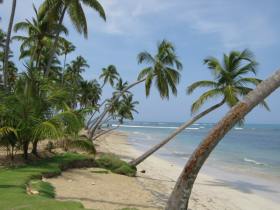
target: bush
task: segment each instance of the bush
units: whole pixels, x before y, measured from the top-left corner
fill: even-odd
[[[130,165],[116,156],[112,154],[104,154],[98,159],[97,160],[98,167],[105,168],[115,173],[132,177],[136,175],[136,171],[137,171],[136,167]]]

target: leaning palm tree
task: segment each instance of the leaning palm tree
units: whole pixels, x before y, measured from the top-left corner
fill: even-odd
[[[126,120],[134,120],[134,118],[133,114],[138,112],[135,107],[139,104],[139,102],[133,100],[133,95],[131,94],[128,94],[124,95],[122,100],[118,101],[114,106],[113,105],[110,111],[110,114],[105,121],[105,123],[110,122],[110,120],[115,120],[117,119],[119,123],[113,127],[111,128],[105,129],[107,130],[102,131],[93,137],[95,138],[91,139],[94,140],[114,130],[118,129],[125,119]]]
[[[242,100],[238,103],[226,114],[224,118],[220,120],[218,124],[214,127],[204,139],[193,153],[186,164],[175,186],[166,206],[166,210],[174,209],[183,210],[188,209],[189,200],[190,198],[193,185],[201,168],[211,153],[222,139],[232,127],[245,117],[253,108],[264,101],[266,97],[270,95],[275,90],[280,87],[280,70],[278,70],[270,77],[259,84],[256,89],[252,91]]]
[[[75,27],[76,30],[87,38],[88,32],[87,20],[83,9],[82,4],[91,8],[98,12],[98,13],[102,19],[106,20],[106,16],[103,8],[101,4],[96,0],[62,0],[64,1],[58,0],[45,0],[41,6],[40,10],[43,12],[44,11],[48,11],[49,15],[48,14],[49,19],[54,19],[59,22],[57,23],[62,26],[66,12],[68,12],[71,21]],[[58,40],[60,32],[57,32],[54,39],[54,42],[49,54],[49,60],[48,65],[46,71],[46,75],[48,75],[51,65],[54,53],[55,53],[58,42]]]
[[[99,78],[102,79],[103,79],[103,84],[101,88],[103,88],[107,83],[108,81],[109,83],[113,88],[115,81],[119,79],[119,72],[118,74],[116,67],[114,65],[110,65],[106,68],[103,68],[102,71],[102,73]]]
[[[188,127],[201,118],[225,104],[226,104],[230,107],[234,106],[238,102],[240,98],[247,94],[252,90],[249,86],[252,85],[254,86],[259,84],[262,80],[252,77],[242,77],[250,73],[255,74],[257,65],[252,53],[247,50],[241,52],[235,51],[230,52],[229,55],[224,55],[223,64],[220,63],[217,58],[210,57],[205,59],[204,61],[212,72],[214,76],[214,80],[205,80],[196,82],[189,86],[187,89],[188,94],[191,94],[196,88],[203,87],[207,87],[211,88],[211,89],[202,94],[193,104],[191,109],[192,113],[196,113],[203,104],[211,99],[221,98],[221,100],[216,104],[198,114],[178,128],[166,138],[158,144],[153,147],[142,155],[131,162],[132,165],[136,166],[147,158],[155,152]],[[264,101],[262,103],[268,110],[268,107]]]
[[[8,63],[10,48],[11,34],[13,26],[14,19],[16,8],[17,0],[13,0],[12,4],[12,8],[9,23],[7,33],[5,48],[4,55],[4,66],[3,70],[4,82],[4,87],[8,86],[7,85],[7,80],[6,76],[8,69]]]
[[[143,69],[140,73],[136,82],[126,86],[122,91],[117,94],[114,94],[113,98],[116,101],[125,93],[130,89],[139,84],[145,82],[146,96],[149,96],[151,87],[153,82],[158,90],[161,97],[164,98],[169,98],[171,92],[175,95],[177,94],[177,90],[176,86],[178,85],[180,78],[180,70],[182,70],[182,65],[178,58],[176,53],[175,48],[171,42],[164,40],[158,44],[157,51],[156,55],[154,56],[147,52],[141,52],[138,56],[138,64],[149,64],[149,66]],[[107,107],[98,118],[91,132],[91,137],[93,136],[96,130],[100,125],[103,119],[109,111],[110,107]]]

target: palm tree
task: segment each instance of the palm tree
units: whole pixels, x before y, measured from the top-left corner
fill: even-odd
[[[112,128],[102,131],[95,136],[94,137],[92,140],[94,140],[98,138],[103,135],[108,133],[119,128],[120,124],[123,124],[123,121],[126,120],[134,120],[134,118],[133,114],[138,112],[135,107],[139,104],[139,102],[133,100],[133,95],[131,94],[127,94],[122,97],[124,98],[113,105],[115,106],[111,106],[110,115],[111,116],[108,116],[104,123],[107,122],[109,122],[111,120],[116,120],[118,117],[119,124]]]
[[[264,101],[266,97],[270,95],[275,90],[280,87],[280,70],[278,70],[270,77],[259,84],[256,89],[252,91],[242,100],[235,105],[219,122],[208,134],[193,153],[184,168],[167,203],[166,209],[177,209],[179,210],[188,209],[189,200],[191,193],[193,185],[200,170],[207,159],[211,153],[222,139],[232,127],[245,117],[253,108]]]
[[[28,36],[16,36],[13,38],[19,41],[22,41],[21,50],[21,59],[27,55],[31,56],[31,62],[36,61],[36,66],[38,67],[40,57],[43,51],[43,47],[47,47],[49,40],[52,39],[57,32],[61,33],[68,34],[68,30],[62,25],[58,25],[55,21],[47,21],[45,18],[48,13],[41,13],[39,14],[35,6],[33,4],[33,8],[35,13],[35,17],[31,21],[27,20],[15,24],[14,29],[15,32],[18,32],[19,30],[28,32]],[[61,41],[65,39],[59,37]]]
[[[182,65],[178,58],[176,54],[175,48],[172,43],[164,40],[158,44],[157,51],[156,55],[154,56],[147,52],[141,52],[138,56],[138,63],[141,64],[146,63],[151,65],[142,70],[139,75],[137,81],[129,85],[125,88],[118,94],[114,96],[114,100],[118,101],[120,97],[130,89],[135,86],[145,81],[146,96],[149,96],[151,87],[154,80],[155,85],[158,90],[161,97],[169,99],[170,91],[175,95],[177,94],[177,89],[176,87],[180,79],[180,75],[179,71],[182,70]],[[110,107],[107,107],[99,117],[94,126],[91,132],[91,137],[93,136],[96,130],[99,126],[103,119],[106,115]]]
[[[87,20],[82,7],[82,4],[89,7],[98,12],[98,13],[102,19],[106,20],[106,16],[103,8],[101,4],[96,0],[63,0],[65,1],[57,0],[45,0],[43,4],[41,6],[40,11],[48,11],[49,15],[48,14],[49,19],[53,19],[57,20],[59,25],[62,25],[66,12],[68,12],[71,21],[77,31],[82,34],[87,38],[88,33]],[[48,65],[46,71],[46,75],[48,75],[49,71],[56,48],[58,43],[58,40],[60,32],[57,32],[54,39],[54,42],[49,54],[49,60]]]
[[[192,113],[196,113],[204,103],[210,99],[216,99],[217,97],[221,97],[221,101],[207,109],[198,114],[190,120],[185,123],[178,128],[166,138],[158,144],[153,147],[142,155],[131,162],[132,165],[136,166],[147,158],[192,124],[206,115],[215,110],[226,104],[230,107],[234,106],[238,102],[240,97],[248,94],[252,89],[247,85],[257,85],[262,81],[252,77],[242,77],[249,73],[256,74],[256,68],[257,64],[253,57],[252,52],[245,50],[241,52],[233,51],[228,54],[230,55],[224,55],[223,64],[221,64],[216,58],[210,57],[205,59],[204,61],[212,72],[214,76],[214,80],[205,80],[196,82],[189,86],[187,89],[188,94],[191,94],[196,88],[203,87],[208,87],[212,89],[202,94],[193,104],[191,109]],[[265,102],[261,103],[268,109],[268,107]]]
[[[64,87],[68,90],[71,95],[71,96],[68,101],[70,103],[68,103],[71,108],[74,109],[77,107],[77,103],[79,98],[79,94],[81,82],[83,81],[83,78],[81,74],[86,70],[84,69],[89,67],[89,66],[86,61],[82,56],[78,56],[76,59],[71,62],[66,71],[64,75]]]
[[[118,74],[116,67],[114,65],[110,65],[106,68],[104,68],[102,69],[102,73],[99,78],[99,79],[103,79],[103,84],[101,88],[103,88],[107,83],[108,81],[109,83],[113,88],[116,79],[117,81],[119,78],[119,72]]]
[[[8,69],[8,62],[10,49],[10,45],[11,35],[14,19],[16,8],[17,0],[13,0],[11,13],[7,33],[6,41],[4,55],[4,66],[3,71],[4,75],[4,87],[8,86],[7,85],[7,80],[6,76]]]
[[[61,54],[64,55],[64,63],[63,68],[65,71],[66,63],[67,55],[74,51],[75,51],[76,47],[70,42],[66,40],[64,41],[63,41],[60,48],[61,48]]]
[[[80,107],[85,108],[95,107],[100,99],[102,92],[102,88],[101,90],[99,83],[95,80],[91,80],[93,81],[81,81],[80,86],[80,95],[79,97]]]

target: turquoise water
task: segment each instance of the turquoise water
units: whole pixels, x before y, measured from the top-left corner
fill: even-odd
[[[203,169],[205,171],[218,179],[233,185],[240,189],[245,186],[249,186],[247,190],[254,192],[261,193],[279,202],[280,195],[279,191],[280,187],[280,125],[274,125],[248,124],[241,127],[236,127],[229,132],[219,144],[208,159]],[[193,151],[214,125],[210,123],[196,123],[183,132],[156,153],[156,155],[182,166],[185,164]],[[127,132],[129,136],[129,142],[138,149],[144,151],[160,141],[180,125],[180,123],[150,122],[130,122],[123,125],[120,130]]]

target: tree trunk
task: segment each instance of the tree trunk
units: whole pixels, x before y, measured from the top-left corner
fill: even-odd
[[[139,80],[137,81],[128,86],[117,95],[113,98],[115,99],[111,102],[111,106],[112,105],[127,91],[138,84],[139,84],[145,81],[147,79],[145,78],[141,80]],[[112,107],[110,106],[106,108],[105,108],[102,114],[99,116],[97,121],[91,132],[91,138],[94,135],[96,130],[99,126],[99,125],[110,109]]]
[[[17,0],[13,0],[11,13],[10,18],[7,34],[6,42],[5,46],[4,57],[4,65],[3,69],[4,83],[4,87],[7,88],[8,84],[7,76],[8,68],[9,64],[8,63],[9,58],[10,46],[11,35],[14,19],[16,8]]]
[[[104,131],[97,135],[92,138],[92,142],[93,141],[100,137],[101,136],[106,134],[110,132],[119,128],[121,126],[119,125],[115,127]]]
[[[193,185],[200,170],[206,160],[211,153],[217,145],[226,134],[236,123],[242,119],[256,106],[280,86],[280,69],[269,78],[265,80],[258,85],[255,90],[251,91],[246,97],[229,111],[226,115],[209,133],[193,153],[184,168],[167,203],[166,210],[184,210],[188,209],[188,205]]]
[[[91,119],[95,116],[94,115],[99,111],[97,110],[101,110],[99,109],[105,104],[107,100],[104,100],[100,105],[98,109],[96,110],[94,112],[89,119],[86,125],[86,129],[88,129],[91,123],[93,123],[94,120]]]
[[[32,144],[32,154],[33,154],[38,157],[38,155],[39,157],[37,148],[38,146],[38,140],[34,140]]]
[[[50,50],[48,61],[45,73],[45,77],[46,75],[48,78],[49,73],[52,63],[55,52],[57,48],[60,32],[59,30],[58,30],[55,36],[54,44],[53,45],[51,49]],[[67,6],[63,6],[65,7],[63,8],[61,16],[59,20],[59,26],[63,26],[62,25],[64,18],[67,8]]]
[[[29,142],[24,142],[23,145],[23,152],[24,154],[23,155],[25,160],[28,160],[28,152]]]
[[[136,166],[142,162],[151,155],[159,149],[166,144],[172,139],[187,128],[188,127],[201,118],[209,113],[222,106],[225,102],[224,99],[223,101],[207,109],[194,117],[190,120],[185,123],[179,127],[165,139],[150,149],[142,155],[134,160],[133,160],[129,163],[134,166]]]

